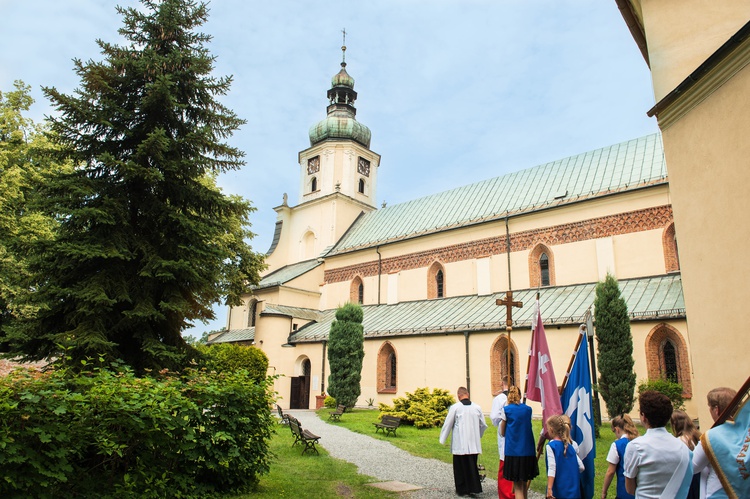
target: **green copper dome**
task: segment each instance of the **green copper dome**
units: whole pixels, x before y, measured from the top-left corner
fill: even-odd
[[[354,80],[345,70],[346,62],[341,62],[342,69],[331,79],[332,86],[327,93],[329,104],[327,108],[327,117],[310,128],[309,135],[311,147],[327,139],[340,139],[353,140],[366,147],[370,147],[371,133],[368,127],[355,120],[356,112],[354,105],[358,94],[354,91]]]
[[[343,66],[339,73],[336,74],[332,79],[332,87],[345,86],[353,89],[355,81],[346,71]]]

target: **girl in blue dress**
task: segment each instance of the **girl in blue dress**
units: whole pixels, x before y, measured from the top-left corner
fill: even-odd
[[[583,463],[577,454],[577,445],[572,439],[570,433],[571,425],[569,417],[565,414],[552,416],[547,421],[547,427],[551,440],[546,446],[547,484],[546,497],[550,499],[579,499],[581,495],[580,473],[585,469]]]
[[[603,499],[607,497],[608,490],[614,476],[617,476],[616,489],[616,499],[634,499],[634,496],[626,491],[623,469],[625,449],[629,442],[640,435],[637,428],[628,414],[612,418],[611,427],[616,436],[616,440],[612,444],[606,459],[608,463],[608,468],[604,476],[602,495]]]
[[[501,417],[500,432],[505,438],[505,458],[503,474],[505,479],[514,482],[514,492],[516,499],[527,499],[528,483],[539,474],[534,438],[531,422],[532,418],[532,409],[525,404],[521,403],[520,390],[515,385],[509,388],[507,404]]]

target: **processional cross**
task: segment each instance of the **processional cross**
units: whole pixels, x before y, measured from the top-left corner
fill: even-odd
[[[512,313],[513,307],[521,308],[523,307],[523,303],[519,301],[513,301],[513,291],[507,291],[505,298],[496,300],[496,305],[506,307],[506,330],[508,334],[507,363],[507,378],[508,384],[510,387],[511,371],[511,336],[513,320],[512,317]]]

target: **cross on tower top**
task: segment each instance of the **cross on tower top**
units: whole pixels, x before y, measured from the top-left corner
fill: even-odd
[[[507,291],[505,298],[496,300],[496,305],[506,307],[506,324],[507,328],[512,328],[513,321],[512,318],[512,311],[513,307],[521,308],[523,307],[523,303],[519,301],[513,301],[513,291]]]

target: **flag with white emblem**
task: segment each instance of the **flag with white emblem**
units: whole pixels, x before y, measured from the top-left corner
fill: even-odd
[[[583,499],[592,499],[594,492],[594,480],[595,436],[593,418],[592,393],[592,386],[589,366],[588,347],[585,330],[581,327],[578,332],[584,335],[576,352],[575,358],[561,397],[562,406],[565,414],[571,418],[571,437],[578,445],[578,454],[585,467],[585,471],[580,475],[582,495]]]
[[[539,302],[537,299],[536,304],[537,311],[532,332],[532,342],[530,351],[526,398],[533,401],[541,402],[542,407],[544,428],[546,433],[546,422],[549,417],[563,413],[558,392],[558,388],[552,364],[541,314]]]

